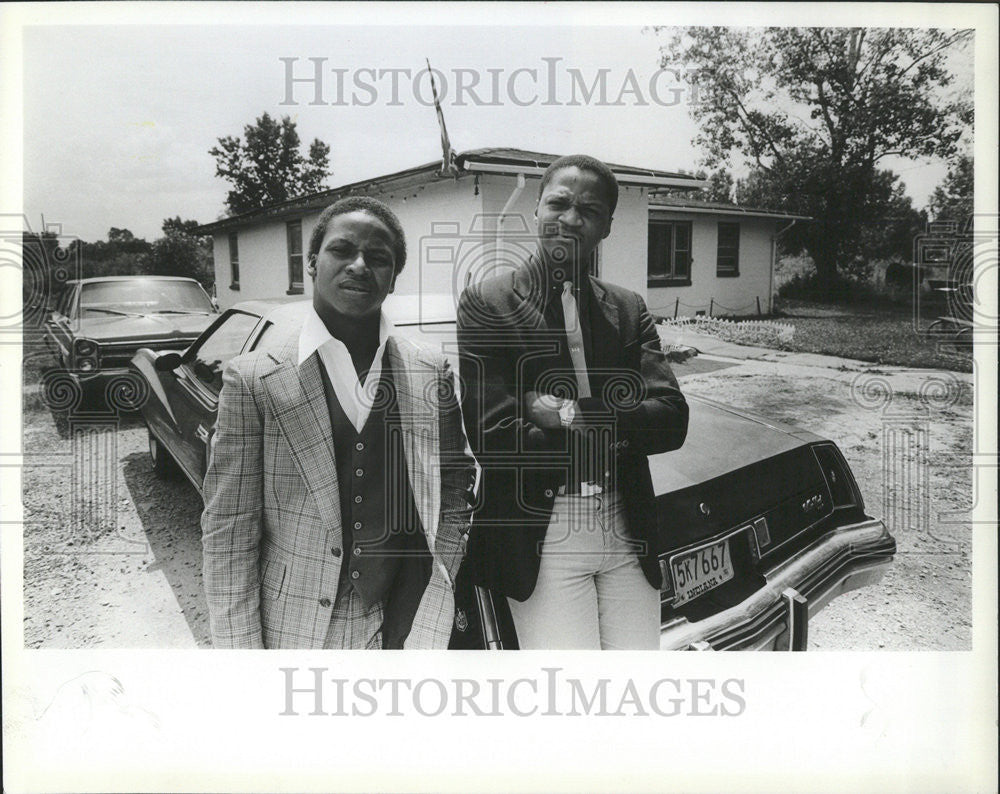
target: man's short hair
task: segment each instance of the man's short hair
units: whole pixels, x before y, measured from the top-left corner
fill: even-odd
[[[350,196],[341,199],[326,208],[319,217],[311,235],[307,258],[312,261],[318,254],[330,222],[334,217],[358,211],[369,213],[385,224],[392,233],[395,239],[393,246],[394,258],[394,272],[398,275],[406,261],[406,248],[405,235],[401,224],[395,213],[381,201],[367,196]]]
[[[609,216],[613,216],[618,201],[619,187],[616,177],[609,167],[599,160],[588,155],[576,154],[561,157],[552,162],[543,174],[539,190],[539,197],[556,172],[565,168],[574,167],[591,172],[597,176],[604,190],[609,208]]]

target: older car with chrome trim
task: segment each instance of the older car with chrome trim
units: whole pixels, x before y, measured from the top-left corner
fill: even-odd
[[[139,348],[158,349],[185,347],[196,339],[218,313],[211,298],[195,279],[180,277],[143,275],[103,277],[67,281],[44,327],[45,344],[80,392],[108,386],[119,376],[127,376],[130,360]]]
[[[895,541],[881,521],[866,514],[863,499],[849,467],[835,443],[798,428],[759,417],[691,395],[688,438],[681,449],[649,457],[660,528],[668,551],[661,555],[661,649],[806,649],[809,622],[830,600],[847,591],[878,583],[895,555]],[[308,303],[301,301],[246,301],[225,312],[185,351],[138,350],[131,367],[148,384],[149,398],[141,410],[147,425],[154,468],[161,474],[178,467],[200,492],[208,457],[225,362],[243,351],[274,348],[298,331]],[[468,584],[460,572],[452,648],[516,648],[518,644],[505,600]],[[390,296],[385,307],[401,332],[455,355],[455,314],[452,296]]]

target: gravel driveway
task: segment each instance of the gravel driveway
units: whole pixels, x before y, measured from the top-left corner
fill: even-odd
[[[971,375],[887,368],[814,356],[743,349],[737,359],[714,350],[675,368],[685,392],[702,395],[772,418],[792,422],[835,440],[852,466],[871,514],[885,517],[900,546],[896,562],[880,586],[850,593],[833,602],[810,626],[810,647],[817,649],[919,649],[958,650],[971,648],[971,502],[972,396]],[[153,648],[210,646],[205,597],[201,586],[200,498],[184,479],[160,480],[151,471],[145,427],[137,416],[73,415],[48,409],[40,398],[38,384],[24,387],[24,643],[29,648]],[[879,401],[877,384],[890,390],[891,400]],[[74,467],[89,473],[87,477],[71,477]]]

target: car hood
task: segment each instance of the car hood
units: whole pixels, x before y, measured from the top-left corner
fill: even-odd
[[[158,340],[190,340],[199,335],[218,315],[212,313],[200,314],[156,314],[137,316],[113,316],[89,318],[79,321],[77,335],[105,343],[112,343],[134,341],[141,343]]]

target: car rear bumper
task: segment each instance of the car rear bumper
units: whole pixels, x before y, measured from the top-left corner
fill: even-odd
[[[743,602],[697,622],[691,622],[681,616],[662,625],[660,647],[664,650],[805,650],[808,636],[808,621],[834,598],[851,590],[875,584],[882,578],[896,551],[895,541],[881,520],[872,519],[835,529],[787,560],[766,572],[766,584]]]

